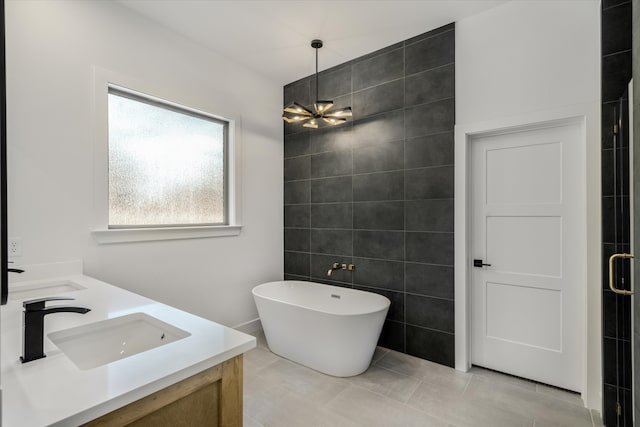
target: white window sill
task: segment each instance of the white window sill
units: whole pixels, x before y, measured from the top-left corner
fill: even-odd
[[[183,227],[149,228],[116,229],[94,230],[91,233],[98,244],[107,244],[133,242],[170,240],[204,238],[234,236],[240,235],[242,227],[241,225],[227,225],[223,226],[205,226]]]

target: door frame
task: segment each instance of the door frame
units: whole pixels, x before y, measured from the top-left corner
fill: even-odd
[[[471,366],[470,289],[471,264],[470,241],[471,237],[470,170],[471,165],[470,146],[475,138],[536,129],[578,122],[581,129],[579,152],[575,154],[582,159],[579,168],[581,176],[580,202],[585,208],[579,220],[584,231],[579,242],[574,245],[583,261],[580,276],[585,286],[581,288],[579,299],[583,321],[580,340],[582,349],[582,381],[581,394],[586,406],[593,409],[601,410],[602,369],[601,364],[602,335],[601,328],[602,261],[601,244],[601,194],[600,107],[596,104],[582,104],[550,111],[542,111],[479,123],[455,125],[455,141],[454,178],[455,182],[454,201],[455,206],[454,223],[455,324],[455,369],[467,372]]]

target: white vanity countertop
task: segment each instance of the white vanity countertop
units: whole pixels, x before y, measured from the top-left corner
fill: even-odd
[[[76,426],[89,421],[256,347],[255,338],[251,336],[81,274],[81,263],[70,263],[66,267],[59,264],[53,268],[38,266],[22,275],[24,280],[10,284],[10,300],[1,309],[1,357],[2,427]],[[190,336],[109,364],[82,371],[45,336],[51,332],[83,325],[136,312],[142,312],[189,332]],[[18,359],[22,354],[22,300],[11,300],[11,291],[53,282],[78,284],[86,289],[60,293],[56,297],[72,297],[74,301],[52,301],[46,305],[69,305],[91,308],[87,314],[57,313],[45,316],[44,351],[47,357],[24,364]],[[67,274],[70,265],[76,273]],[[25,299],[37,298],[29,294]]]

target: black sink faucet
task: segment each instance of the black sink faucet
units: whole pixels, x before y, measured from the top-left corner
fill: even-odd
[[[56,306],[45,308],[46,301],[63,300],[73,300],[73,298],[59,297],[49,297],[46,298],[23,301],[24,312],[23,313],[23,354],[20,359],[24,363],[46,357],[43,351],[44,320],[44,316],[53,313],[65,312],[85,314],[91,310],[83,307],[63,306]]]
[[[25,270],[17,268],[7,268],[7,271],[13,273],[24,273],[25,271]],[[14,262],[12,261],[8,261],[9,264],[11,264]]]

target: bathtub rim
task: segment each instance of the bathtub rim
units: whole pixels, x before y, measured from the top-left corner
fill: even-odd
[[[373,292],[356,289],[324,284],[319,282],[295,280],[279,280],[262,283],[252,288],[252,296],[259,298],[280,303],[326,315],[350,317],[351,316],[359,316],[377,313],[389,309],[391,302],[386,296]],[[384,306],[374,310],[364,311],[360,311],[353,313],[338,313],[306,306],[276,298],[255,293],[257,288],[276,283],[288,283],[292,284],[299,283],[306,285],[310,284],[320,286],[327,287],[341,291],[345,291],[357,293],[367,293],[383,299]]]

